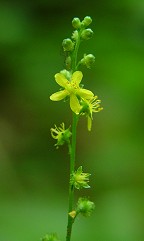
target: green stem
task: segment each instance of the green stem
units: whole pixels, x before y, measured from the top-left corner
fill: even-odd
[[[76,144],[76,131],[78,119],[78,116],[74,113],[73,112],[73,117],[72,134],[72,143],[70,155],[70,177],[71,175],[74,171],[75,165],[75,160]],[[74,188],[69,182],[69,204],[68,213],[70,212],[73,211],[74,197]],[[71,237],[73,221],[75,220],[68,214],[68,218],[67,231],[66,241],[70,241]]]
[[[72,143],[70,147],[69,145],[70,161],[70,178],[73,173],[75,169],[75,162],[76,144],[76,134],[77,124],[79,116],[74,113],[73,114],[72,132]],[[72,210],[73,212],[74,200],[74,187],[69,181],[69,199],[68,216],[68,221],[67,228],[66,241],[70,241],[71,239],[72,227],[74,220],[69,214]],[[72,73],[76,71],[77,69],[77,59],[78,51],[80,43],[80,41],[81,29],[78,36],[78,38],[75,44],[75,48],[72,55]]]
[[[72,70],[73,72],[77,70],[77,58],[79,46],[81,41],[80,42],[81,31],[83,30],[80,30],[78,34],[78,38],[75,44],[75,48],[73,53],[72,56]]]

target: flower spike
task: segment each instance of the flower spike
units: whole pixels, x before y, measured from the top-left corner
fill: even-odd
[[[64,62],[65,68],[59,72],[55,74],[55,81],[59,86],[59,90],[50,96],[50,100],[55,101],[69,101],[70,108],[72,111],[72,133],[69,126],[66,130],[64,122],[58,126],[54,125],[54,128],[50,128],[51,135],[56,141],[56,149],[66,143],[68,146],[70,158],[69,169],[69,193],[68,216],[66,236],[66,241],[71,241],[72,227],[75,220],[80,213],[85,217],[90,216],[95,207],[94,203],[85,197],[80,197],[75,207],[75,200],[74,196],[75,192],[75,189],[90,188],[89,183],[89,178],[91,174],[83,172],[82,165],[75,171],[76,161],[76,151],[77,133],[78,121],[81,116],[86,116],[87,120],[87,126],[89,131],[91,130],[93,117],[93,113],[101,111],[103,109],[100,105],[102,101],[97,98],[91,90],[85,89],[82,83],[83,73],[79,71],[79,67],[84,66],[90,69],[95,61],[95,56],[92,54],[84,54],[80,60],[79,57],[78,51],[81,43],[88,40],[92,38],[94,34],[92,30],[89,26],[92,22],[91,16],[86,16],[82,21],[77,17],[73,18],[72,23],[73,28],[73,32],[70,38],[66,38],[62,41],[62,45],[65,59]],[[60,241],[55,233],[51,233],[46,235],[41,241]]]

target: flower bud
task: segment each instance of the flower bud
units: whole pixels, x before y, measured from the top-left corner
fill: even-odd
[[[66,38],[68,39],[64,39],[62,43],[62,44],[64,51],[73,51],[74,47],[74,44],[70,38]]]
[[[81,64],[86,65],[87,68],[91,68],[91,65],[94,64],[95,60],[95,56],[91,54],[85,55],[87,54],[84,54],[84,58],[80,61]]]
[[[72,21],[72,25],[75,29],[79,29],[81,26],[81,22],[79,18],[75,17]]]
[[[93,31],[89,28],[84,30],[83,30],[81,34],[81,38],[84,40],[89,40],[93,35]]]
[[[82,215],[86,217],[90,216],[95,207],[94,203],[90,201],[86,198],[79,198],[77,205],[77,213],[81,213]]]
[[[86,16],[82,22],[82,23],[85,27],[89,26],[92,22],[92,20],[90,16]]]
[[[61,71],[59,72],[64,75],[67,80],[70,80],[71,79],[71,75],[72,75],[68,70],[64,69]]]

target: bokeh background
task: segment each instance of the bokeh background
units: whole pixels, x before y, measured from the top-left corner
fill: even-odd
[[[57,232],[61,240],[65,240],[67,217],[68,196],[69,159],[66,146],[55,151],[54,142],[50,135],[50,128],[55,124],[60,124],[63,120],[68,127],[71,122],[71,114],[68,104],[62,102],[54,103],[49,100],[49,95],[58,90],[58,86],[54,80],[54,74],[64,68],[64,58],[61,45],[63,39],[71,36],[72,30],[71,21],[74,16],[82,19],[89,14],[93,20],[92,28],[95,34],[91,40],[82,44],[80,50],[80,57],[85,53],[93,53],[96,57],[96,62],[91,71],[83,69],[84,77],[83,82],[86,88],[93,90],[102,101],[103,111],[94,115],[92,132],[88,133],[86,119],[81,119],[78,126],[77,149],[77,167],[82,164],[85,172],[91,172],[91,189],[80,192],[76,192],[76,196],[83,195],[89,196],[97,204],[93,215],[87,219],[79,217],[73,228],[73,241],[81,240],[86,241],[92,240],[103,241],[144,241],[144,147],[143,143],[144,129],[144,73],[144,1],[136,0],[70,1],[43,0],[32,1],[0,1],[0,241],[37,241],[48,232]]]

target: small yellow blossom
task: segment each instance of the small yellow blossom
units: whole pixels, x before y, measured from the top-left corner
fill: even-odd
[[[79,114],[81,107],[79,100],[81,98],[83,98],[87,100],[92,98],[94,95],[90,90],[84,89],[79,86],[79,85],[81,82],[83,75],[81,71],[76,71],[72,74],[70,82],[63,74],[59,73],[56,74],[55,77],[56,82],[62,87],[65,88],[51,95],[50,98],[53,101],[59,101],[63,99],[68,96],[70,97],[70,107],[73,112],[77,114]]]
[[[81,114],[86,115],[88,119],[88,130],[91,131],[92,123],[93,115],[92,117],[93,112],[99,112],[104,108],[100,107],[101,100],[100,99],[99,101],[97,96],[96,96],[92,97],[92,98],[88,100],[84,99],[82,99],[82,105]]]

